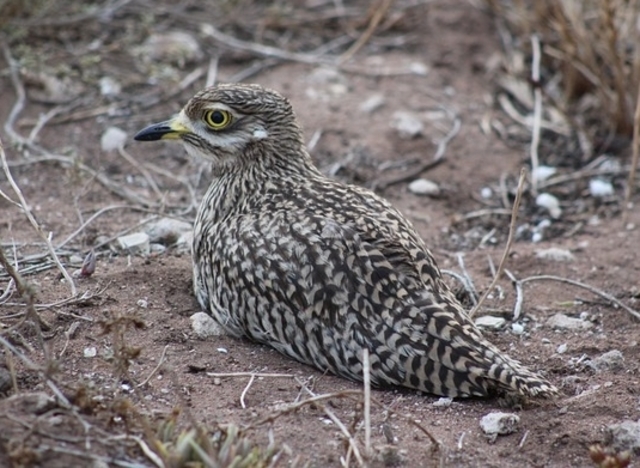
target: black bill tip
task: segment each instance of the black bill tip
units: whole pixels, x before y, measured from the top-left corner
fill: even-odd
[[[134,136],[134,140],[141,141],[155,141],[160,140],[164,138],[177,138],[177,133],[168,123],[164,122],[163,123],[152,125],[147,127],[140,131]]]

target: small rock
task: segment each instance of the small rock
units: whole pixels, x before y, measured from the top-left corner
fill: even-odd
[[[219,336],[224,334],[224,331],[216,321],[204,312],[197,312],[190,317],[191,325],[194,332],[199,338],[205,339],[214,336]]]
[[[488,438],[490,442],[494,442],[498,435],[507,435],[517,431],[520,420],[519,416],[513,413],[493,412],[482,417],[480,424],[482,430]]]
[[[143,232],[134,233],[119,237],[116,240],[118,248],[122,250],[127,251],[132,254],[148,255],[150,252],[150,245],[149,236]]]
[[[557,172],[557,169],[554,167],[542,165],[537,167],[535,171],[532,171],[532,175],[538,182],[546,180]]]
[[[429,72],[429,67],[425,64],[421,62],[411,62],[409,65],[409,70],[414,74],[422,76],[426,76]]]
[[[475,325],[479,327],[490,329],[499,329],[503,327],[507,320],[501,317],[492,316],[486,315],[488,316],[484,316],[478,317],[475,321]]]
[[[153,34],[149,36],[142,46],[136,49],[137,54],[145,61],[150,62],[172,63],[178,65],[181,69],[188,63],[198,61],[204,57],[198,41],[192,35],[182,31],[170,31],[159,34]]]
[[[105,76],[100,79],[99,82],[100,90],[100,94],[107,97],[115,97],[121,93],[122,87],[118,81],[111,77]]]
[[[592,197],[600,198],[610,196],[614,194],[614,190],[613,186],[611,182],[596,178],[589,180],[589,191]]]
[[[11,373],[9,371],[6,367],[0,367],[0,394],[3,394],[9,391],[13,385]]]
[[[182,233],[175,243],[176,250],[179,252],[190,252],[193,242],[193,230]]]
[[[615,349],[603,354],[597,357],[592,360],[593,367],[598,371],[610,370],[614,371],[623,369],[625,361],[622,354],[619,350]]]
[[[139,299],[137,302],[137,306],[143,309],[147,309],[148,307],[148,301],[145,297],[144,299]]]
[[[391,126],[396,129],[401,137],[409,139],[417,136],[423,133],[424,129],[424,124],[416,114],[405,111],[395,111],[392,117]]]
[[[435,196],[439,195],[440,191],[439,185],[432,181],[425,179],[421,178],[413,181],[408,185],[408,190],[416,195]]]
[[[221,347],[217,348],[217,350],[219,353],[225,354],[228,354],[228,350],[226,348]]]
[[[384,105],[385,99],[382,94],[374,94],[368,98],[362,103],[360,104],[359,108],[361,112],[369,114],[373,113],[375,111]]]
[[[536,205],[540,207],[544,208],[548,211],[552,218],[557,219],[561,217],[562,211],[559,200],[555,196],[548,193],[540,193],[536,198]]]
[[[551,317],[547,320],[547,326],[558,329],[571,330],[585,330],[593,327],[593,323],[577,318],[570,317],[566,315],[561,313],[557,313]]]
[[[122,148],[127,140],[127,133],[123,130],[117,127],[109,127],[104,133],[101,138],[101,147],[103,151],[107,152],[115,150]]]
[[[437,407],[448,407],[452,405],[453,399],[448,397],[441,397],[436,401],[432,403],[432,406]]]
[[[608,445],[612,445],[616,450],[621,451],[630,450],[636,455],[640,455],[640,420],[636,422],[631,420],[626,420],[618,424],[613,424],[606,427],[605,434],[605,438]]]
[[[568,348],[567,344],[565,342],[557,347],[556,351],[558,354],[562,354],[566,352]]]
[[[568,262],[574,260],[574,256],[569,250],[556,247],[550,247],[552,248],[537,250],[536,253],[536,257],[542,259],[555,261],[560,262]]]
[[[145,228],[145,232],[149,237],[150,243],[157,243],[165,245],[171,245],[177,242],[181,235],[192,230],[192,224],[187,222],[170,218],[163,218],[148,224]]]
[[[524,325],[520,323],[515,322],[511,324],[512,332],[513,333],[516,335],[521,335],[524,333],[525,329]]]
[[[83,352],[83,356],[86,358],[92,358],[96,356],[97,354],[97,348],[95,347],[86,347]]]
[[[493,195],[493,190],[489,187],[483,187],[480,192],[480,196],[484,199],[490,199]]]
[[[160,255],[166,252],[167,248],[166,246],[158,243],[151,243],[150,246],[150,253],[158,255]]]

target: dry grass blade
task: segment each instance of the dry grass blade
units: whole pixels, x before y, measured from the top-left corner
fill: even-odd
[[[375,9],[373,14],[365,31],[360,37],[346,52],[342,54],[338,61],[340,65],[347,62],[356,52],[362,48],[371,37],[393,3],[395,0],[381,0],[379,4]]]
[[[534,109],[530,152],[531,164],[531,181],[532,185],[531,189],[534,196],[538,194],[538,175],[539,159],[538,150],[540,139],[542,112],[542,92],[540,86],[540,63],[541,57],[540,44],[540,40],[538,36],[534,34],[531,39],[533,53],[532,62],[532,81],[534,88]]]
[[[14,179],[9,168],[6,157],[2,141],[0,138],[0,161],[5,174],[11,186],[18,198],[23,212],[34,229],[45,243],[52,259],[60,271],[71,290],[71,296],[77,297],[77,290],[74,281],[66,269],[60,261],[50,238],[43,230],[33,215],[25,198],[20,188]]]
[[[626,224],[631,197],[634,191],[635,178],[638,165],[638,161],[640,157],[640,81],[639,84],[638,93],[634,118],[634,125],[632,145],[632,161],[627,183],[624,206],[623,224]]]
[[[522,279],[520,282],[522,284],[535,281],[555,281],[572,285],[589,291],[598,296],[625,310],[637,319],[640,319],[640,313],[634,309],[631,308],[613,296],[605,292],[587,284],[577,281],[552,275],[539,275]]]
[[[517,216],[524,188],[526,169],[522,167],[520,174],[515,198],[512,209],[508,236],[504,251],[495,275],[489,287],[485,291],[475,306],[468,313],[469,318],[473,318],[489,294],[494,288],[502,274],[506,261],[511,250],[515,235]]]

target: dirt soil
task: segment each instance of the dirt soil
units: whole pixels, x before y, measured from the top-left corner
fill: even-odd
[[[71,290],[55,268],[25,275],[36,290],[42,316],[52,327],[43,334],[55,363],[48,371],[79,410],[70,412],[58,402],[36,400],[38,392],[54,395],[39,374],[3,348],[0,361],[16,368],[17,391],[10,382],[0,406],[0,466],[125,466],[123,462],[154,466],[140,446],[121,436],[130,432],[150,441],[139,422],[143,415],[153,428],[177,406],[183,409],[177,425],[184,428],[190,417],[201,424],[232,423],[244,427],[277,412],[284,405],[305,397],[300,380],[319,394],[362,388],[358,384],[322,374],[260,345],[225,336],[200,339],[193,333],[189,316],[199,311],[191,290],[191,259],[184,247],[155,247],[149,255],[127,254],[105,245],[97,249],[95,274],[74,279],[85,299],[68,301]],[[174,144],[136,144],[131,135],[146,125],[172,116],[205,81],[212,57],[219,56],[217,81],[227,81],[256,61],[255,54],[218,45],[200,29],[199,22],[234,23],[224,31],[253,41],[259,33],[271,44],[286,40],[286,14],[280,26],[259,22],[250,2],[223,2],[228,17],[214,17],[193,3],[130,1],[113,14],[64,25],[45,23],[20,37],[19,27],[5,33],[13,57],[20,58],[27,98],[13,129],[26,138],[42,114],[58,109],[34,140],[51,153],[74,158],[154,205],[145,207],[114,193],[77,165],[41,159],[43,155],[13,143],[6,129],[0,132],[14,177],[39,223],[57,245],[99,210],[118,205],[102,213],[61,249],[61,257],[71,272],[77,271],[85,255],[103,240],[143,229],[140,223],[162,210],[190,222],[195,214],[187,184],[198,201],[207,186],[207,172]],[[459,216],[481,209],[502,208],[499,181],[504,173],[511,188],[528,156],[528,145],[504,141],[496,133],[482,131],[486,118],[503,117],[494,106],[495,62],[501,47],[492,17],[467,1],[450,0],[409,8],[398,22],[371,39],[351,60],[361,71],[330,71],[317,64],[282,62],[260,70],[247,80],[277,89],[292,100],[319,167],[346,181],[369,186],[416,166],[382,166],[414,159],[428,161],[453,123],[444,109],[460,117],[461,129],[446,148],[444,163],[421,175],[439,184],[440,194],[431,198],[412,194],[404,181],[380,191],[412,220],[444,269],[460,272],[457,252],[481,293],[492,279],[487,258],[498,264],[508,231],[508,216],[476,217],[459,224]],[[584,290],[549,280],[524,284],[523,333],[515,334],[512,322],[516,292],[508,280],[499,281],[503,294],[491,294],[479,314],[505,317],[504,327],[486,332],[488,338],[514,358],[544,373],[561,390],[557,399],[526,402],[522,407],[508,408],[503,400],[456,400],[447,404],[432,396],[399,390],[373,391],[373,397],[393,409],[393,413],[373,406],[372,423],[373,466],[530,467],[592,466],[587,448],[606,439],[605,426],[640,417],[640,324],[628,312]],[[528,234],[517,238],[506,266],[519,279],[537,275],[555,275],[590,284],[636,308],[640,270],[640,210],[632,209],[626,222],[604,203],[594,203],[585,189],[571,203],[585,203],[584,221],[561,235],[549,235],[534,244]],[[341,431],[320,406],[309,405],[246,432],[255,443],[287,444],[279,465],[339,466],[348,449]],[[0,239],[10,259],[46,252],[22,211],[0,197]],[[175,30],[191,32],[203,54],[179,59],[169,68],[134,53],[151,34]],[[312,22],[297,24],[291,40],[311,51],[342,30],[361,35],[367,23],[349,16],[347,20],[328,22],[314,36]],[[516,432],[490,442],[480,429],[479,420],[492,411],[513,411],[521,418]],[[19,352],[41,367],[46,364],[33,327],[25,327],[10,339]],[[0,120],[5,123],[18,96],[4,57],[0,70]],[[406,139],[392,125],[398,111],[419,114],[426,122],[422,135]],[[328,406],[350,431],[361,410],[352,399],[334,398]],[[101,149],[101,136],[113,125],[127,132],[126,155]],[[0,327],[13,326],[25,307],[16,292],[0,308]],[[545,323],[556,313],[585,318],[590,329],[554,330]],[[54,102],[44,76],[70,77],[61,101]],[[613,349],[622,352],[622,365],[595,367],[592,360]],[[247,389],[250,377],[213,377],[207,373],[287,373],[291,378],[257,377]],[[123,85],[113,96],[99,95],[98,80],[108,75]],[[561,248],[573,255],[568,262],[539,257],[539,250]],[[519,225],[533,225],[546,216],[541,211],[524,210]],[[418,426],[399,415],[408,415],[443,444],[438,453]],[[373,96],[381,97],[382,105],[370,112],[360,107]],[[151,172],[164,199],[160,199],[139,168]],[[0,190],[17,200],[6,178],[0,175]],[[9,279],[1,277],[0,294],[6,290]],[[364,435],[361,422],[357,434],[361,449]],[[242,8],[255,23],[242,21]],[[195,69],[195,82],[182,82]]]

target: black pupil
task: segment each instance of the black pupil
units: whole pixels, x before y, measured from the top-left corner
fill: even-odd
[[[211,115],[210,119],[213,124],[217,124],[217,125],[221,124],[225,121],[225,117],[223,113],[219,111],[213,111]]]

